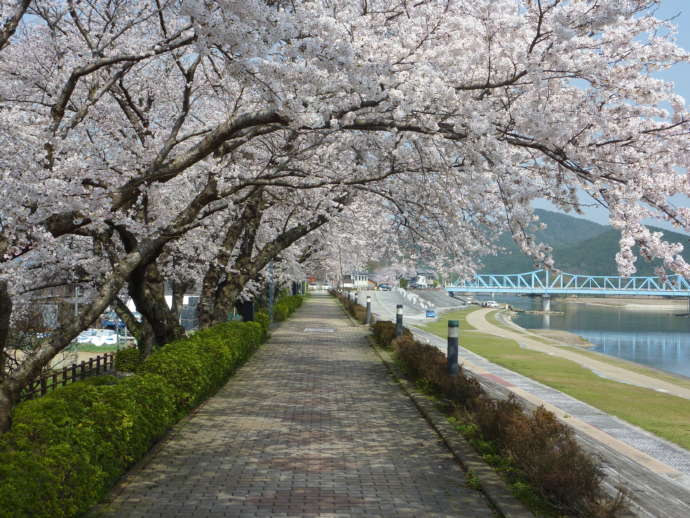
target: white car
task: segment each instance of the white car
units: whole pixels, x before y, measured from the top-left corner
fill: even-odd
[[[92,343],[92,338],[94,338],[98,330],[96,329],[86,329],[80,333],[76,339],[77,342],[81,344],[88,344]]]
[[[499,308],[500,306],[496,301],[490,300],[489,301],[485,301],[483,304],[484,307],[491,308]]]
[[[115,331],[108,329],[102,329],[97,331],[96,335],[92,337],[91,343],[96,346],[111,345],[117,345],[117,334]]]
[[[77,338],[77,342],[81,344],[91,344],[97,346],[110,345],[114,345],[118,344],[117,335],[115,331],[108,329],[87,329],[81,333]]]

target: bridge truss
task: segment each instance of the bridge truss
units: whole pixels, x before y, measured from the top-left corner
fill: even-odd
[[[506,275],[498,274],[477,274],[473,280],[446,285],[445,289],[450,292],[481,293],[512,293],[546,295],[562,294],[567,295],[607,295],[640,296],[647,295],[681,297],[690,297],[690,281],[679,275],[670,275],[665,279],[658,277],[630,277],[581,275],[562,272],[555,274],[542,269],[530,272]]]

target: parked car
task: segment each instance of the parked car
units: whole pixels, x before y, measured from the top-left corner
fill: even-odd
[[[392,290],[392,286],[388,284],[380,284],[379,283],[378,288],[380,291],[390,291]]]
[[[432,309],[427,309],[426,312],[426,318],[435,318],[437,317],[437,313]]]
[[[77,338],[76,341],[80,344],[89,344],[97,346],[110,345],[116,345],[118,342],[118,337],[116,332],[110,329],[91,329],[84,330]]]
[[[92,343],[92,339],[96,334],[98,330],[89,328],[85,330],[80,333],[76,339],[77,343],[84,344],[88,344]]]
[[[96,346],[111,345],[115,345],[118,343],[117,334],[115,331],[108,329],[97,330],[97,332],[92,338],[91,343]]]
[[[488,301],[483,302],[482,306],[488,308],[499,308],[500,306],[496,301],[490,300]]]

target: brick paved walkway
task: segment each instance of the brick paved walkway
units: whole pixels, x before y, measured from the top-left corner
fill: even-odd
[[[287,322],[274,332],[272,338],[215,397],[211,398],[191,419],[182,424],[145,466],[130,473],[109,504],[92,513],[97,516],[131,518],[171,517],[305,516],[421,516],[493,517],[482,494],[465,486],[465,475],[436,436],[364,341],[365,330],[351,325],[334,299],[315,295]]]

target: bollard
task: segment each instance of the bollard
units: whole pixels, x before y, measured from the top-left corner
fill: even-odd
[[[366,299],[366,324],[369,325],[371,324],[371,296],[367,296]]]
[[[398,337],[402,336],[403,332],[403,305],[396,305],[396,325],[395,336]]]
[[[458,358],[459,328],[459,324],[458,320],[448,320],[448,327],[447,350],[447,362],[448,374],[453,375],[457,375],[459,371]]]

